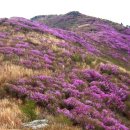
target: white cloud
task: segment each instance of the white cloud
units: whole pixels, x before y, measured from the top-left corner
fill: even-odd
[[[130,25],[130,18],[129,14],[130,10],[129,6],[130,4],[130,0],[0,0],[0,17],[8,17],[17,16],[21,17],[30,18],[37,15],[50,14],[62,14],[66,13],[70,11],[79,11],[87,15],[103,18],[111,20],[117,22],[125,24]]]

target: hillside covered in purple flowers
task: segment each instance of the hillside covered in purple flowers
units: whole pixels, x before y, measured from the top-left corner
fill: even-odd
[[[55,16],[42,16],[36,17],[31,20],[17,17],[13,17],[9,19],[6,18],[0,19],[0,63],[3,70],[0,71],[2,76],[5,70],[11,72],[0,77],[1,93],[4,92],[4,94],[0,95],[1,98],[8,96],[19,100],[24,101],[28,99],[32,100],[39,106],[53,116],[62,115],[68,118],[74,126],[79,126],[84,130],[130,130],[130,28],[110,21],[83,15],[77,12],[71,12],[65,15]],[[6,66],[12,66],[8,70]],[[41,23],[42,20],[45,24]],[[6,79],[10,74],[11,76]],[[9,71],[11,68],[13,71]],[[40,22],[36,22],[40,20]]]
[[[114,22],[102,19],[89,16],[87,16],[76,11],[72,11],[74,12],[70,12],[64,15],[43,15],[32,18],[32,20],[37,21],[38,21],[56,29],[58,29],[60,32],[60,29],[68,30],[69,32],[67,33],[72,33],[78,38],[79,36],[81,40],[85,42],[91,46],[89,49],[93,49],[92,50],[98,52],[104,59],[109,60],[113,62],[118,65],[125,67],[128,69],[130,69],[130,62],[129,64],[130,58],[130,28],[128,27],[123,26],[122,24],[114,23]]]

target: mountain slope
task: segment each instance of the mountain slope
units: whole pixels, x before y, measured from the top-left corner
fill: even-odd
[[[81,38],[85,40],[84,41],[88,43],[100,53],[100,57],[101,56],[107,60],[114,62],[116,64],[126,68],[129,70],[130,70],[130,62],[129,64],[130,58],[130,39],[129,28],[125,27],[121,24],[115,23],[110,21],[97,18],[84,15],[78,12],[71,12],[64,15],[57,15],[41,16],[37,16],[31,19],[35,21],[41,21],[39,22],[44,23],[54,28],[59,28],[71,31],[73,32]],[[126,65],[127,63],[127,67]]]
[[[79,126],[86,130],[95,130],[100,129],[107,130],[130,130],[129,120],[130,122],[130,90],[129,92],[130,84],[130,74],[126,71],[129,61],[125,62],[121,59],[115,59],[110,55],[111,60],[107,60],[104,58],[105,52],[102,54],[95,44],[89,43],[85,38],[78,34],[73,32],[60,29],[55,29],[39,23],[22,18],[14,17],[16,18],[4,19],[0,19],[0,59],[1,67],[0,71],[2,74],[0,80],[1,88],[1,92],[6,91],[1,98],[8,96],[24,101],[28,99],[34,101],[47,112],[52,115],[63,115],[73,122],[73,125]],[[112,51],[120,51],[122,57],[125,49],[121,46],[115,48],[116,44],[113,45]],[[125,63],[124,68],[114,65],[113,59]],[[126,58],[129,59],[127,51],[126,52]]]

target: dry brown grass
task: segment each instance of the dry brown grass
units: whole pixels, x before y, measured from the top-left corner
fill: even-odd
[[[0,101],[0,130],[30,130],[27,128],[22,128],[22,123],[27,121],[27,117],[24,116],[19,107],[20,105],[21,107],[21,102],[15,99],[3,99],[1,100]],[[45,118],[49,120],[49,125],[45,128],[43,129],[46,130],[82,130],[81,128],[74,126],[65,118],[61,116],[56,117],[49,115],[44,114]],[[42,113],[43,114],[41,109],[41,107],[38,111]],[[37,129],[40,130],[44,130],[42,129]]]
[[[35,75],[43,74],[46,75],[50,75],[51,73],[51,71],[47,70],[38,71],[38,70],[35,71],[31,69],[25,68],[25,67],[12,64],[10,62],[8,63],[3,63],[0,67],[0,75],[1,73],[0,78],[0,85],[3,85],[1,84],[6,83],[10,81],[13,81],[19,78],[24,77],[29,77]]]
[[[71,121],[67,118],[61,115],[57,116],[47,115],[44,117],[49,121],[49,125],[43,130],[83,130],[79,127],[75,126],[73,126]]]
[[[21,125],[23,119],[25,118],[22,113],[18,106],[15,102],[16,101],[6,99],[2,99],[1,101],[0,99],[0,130],[11,129],[19,128]]]

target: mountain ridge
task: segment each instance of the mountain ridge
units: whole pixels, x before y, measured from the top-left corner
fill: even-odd
[[[65,14],[55,15],[42,15],[36,16],[30,19],[32,20],[36,21],[35,20],[42,22],[43,22],[47,25],[51,26],[52,27],[59,27],[58,25],[54,25],[57,24],[54,22],[59,22],[54,20],[61,20],[59,19],[63,20],[62,19],[63,16],[64,18],[70,16],[75,17],[75,21],[75,23],[77,19],[76,18],[77,17],[79,16],[81,20],[81,18],[83,19],[87,18],[86,19],[86,22],[90,22],[92,23],[99,20],[102,24],[104,21],[104,23],[112,25],[113,24],[117,26],[118,28],[118,26],[122,29],[123,26],[121,22],[121,24],[119,23],[113,22],[109,20],[98,18],[90,16],[88,16],[77,11],[72,11]],[[67,21],[62,21],[60,22],[66,22],[67,24]],[[85,21],[81,21],[81,22],[85,22]],[[66,28],[61,28],[64,29]],[[75,15],[76,14],[78,15]]]

